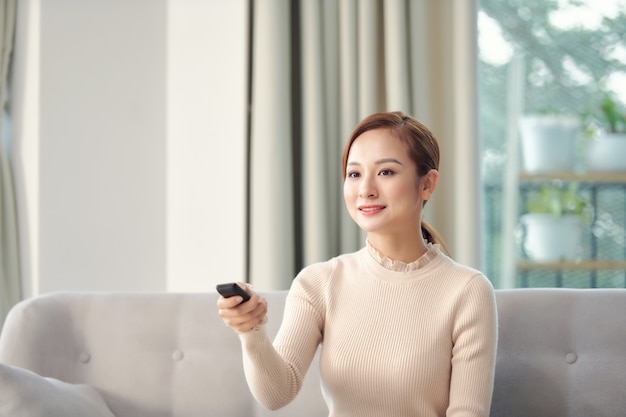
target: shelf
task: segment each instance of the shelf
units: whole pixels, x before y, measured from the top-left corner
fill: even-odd
[[[591,260],[571,261],[549,262],[538,262],[524,259],[518,261],[517,265],[519,269],[530,270],[544,270],[548,269],[553,270],[626,270],[626,260]]]
[[[581,243],[585,249],[583,253],[594,254],[598,259],[588,259],[541,262],[513,255],[510,267],[517,272],[516,279],[522,279],[523,286],[536,285],[547,282],[551,285],[562,286],[573,277],[581,278],[587,276],[591,287],[606,285],[606,283],[600,283],[599,279],[621,277],[620,280],[626,279],[626,259],[624,255],[623,246],[615,247],[600,243],[600,237],[590,233],[591,239]],[[518,175],[518,184],[514,189],[517,193],[519,207],[524,204],[532,191],[544,185],[552,183],[557,184],[578,183],[596,212],[601,211],[608,213],[613,222],[609,227],[616,228],[615,232],[623,234],[626,230],[624,222],[624,212],[626,201],[626,171],[619,172],[570,172],[534,173],[523,172]],[[511,286],[519,281],[512,281]]]
[[[529,182],[562,181],[574,181],[584,183],[610,183],[619,184],[626,183],[626,171],[619,171],[615,172],[587,172],[583,173],[577,172],[565,172],[543,173],[539,174],[523,172],[520,175],[520,180]]]

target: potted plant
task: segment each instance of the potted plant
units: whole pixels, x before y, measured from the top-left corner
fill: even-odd
[[[540,113],[526,115],[520,119],[520,140],[523,171],[530,173],[569,172],[575,171],[577,142],[582,135],[582,124],[580,118],[572,115],[565,115],[553,110],[545,110]]]
[[[621,103],[620,103],[608,94],[599,105],[599,113],[596,119],[600,128],[591,127],[591,132],[597,133],[587,145],[586,154],[586,159],[587,169],[592,172],[603,171],[626,171],[626,111]]]
[[[565,187],[555,184],[545,185],[530,193],[525,205],[526,211],[521,218],[524,234],[523,247],[526,254],[530,259],[541,262],[553,262],[565,260],[574,260],[580,257],[583,227],[591,220],[591,209],[589,203],[578,192],[578,185],[573,182]]]

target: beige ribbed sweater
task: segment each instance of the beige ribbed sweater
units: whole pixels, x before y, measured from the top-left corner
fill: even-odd
[[[480,272],[456,263],[442,253],[437,245],[432,246],[427,253],[414,263],[393,262],[368,245],[360,251],[307,267],[295,279],[287,298],[283,322],[273,345],[262,328],[240,335],[244,352],[244,368],[249,386],[257,401],[271,409],[279,408],[290,402],[296,395],[317,348],[321,344],[320,368],[323,393],[329,408],[329,416],[416,417],[486,417],[489,413],[494,373],[497,331],[495,300],[492,285]]]

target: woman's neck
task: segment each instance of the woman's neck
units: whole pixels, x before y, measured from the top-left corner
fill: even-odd
[[[383,255],[388,258],[406,263],[410,263],[418,259],[428,250],[426,243],[420,234],[416,233],[409,236],[405,235],[382,235],[370,233],[367,238],[371,246]]]

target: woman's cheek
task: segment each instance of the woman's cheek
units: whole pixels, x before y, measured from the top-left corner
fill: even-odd
[[[356,204],[357,194],[357,189],[355,185],[350,183],[348,180],[344,182],[343,192],[344,196],[344,202],[349,213],[354,220],[355,211],[357,210]]]

